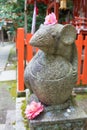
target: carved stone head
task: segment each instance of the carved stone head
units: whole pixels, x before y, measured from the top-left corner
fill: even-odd
[[[64,26],[60,24],[57,24],[53,25],[41,25],[39,29],[38,30],[31,39],[30,42],[31,45],[39,48],[45,52],[49,54],[50,52],[50,54],[54,54],[57,53],[57,50],[59,46],[63,46],[70,45],[75,41],[76,37],[76,32],[75,28],[71,25],[67,24],[69,25],[64,25]]]

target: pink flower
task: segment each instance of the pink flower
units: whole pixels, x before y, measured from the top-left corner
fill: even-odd
[[[48,15],[45,17],[45,20],[44,25],[52,24],[52,25],[57,23],[56,17],[54,13],[52,13]]]
[[[30,105],[27,106],[25,112],[27,118],[29,119],[33,119],[43,111],[44,109],[43,105],[39,102],[38,103],[34,101],[33,100],[30,104]]]

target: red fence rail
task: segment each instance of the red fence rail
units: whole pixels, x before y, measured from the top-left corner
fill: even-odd
[[[77,38],[76,43],[78,54],[78,80],[77,84],[80,84],[81,83],[85,85],[86,83],[87,85],[87,35],[84,39],[82,34],[79,34]]]
[[[22,28],[18,28],[17,32],[17,36],[16,45],[18,57],[18,74],[17,72],[18,78],[17,77],[18,81],[18,86],[17,84],[18,88],[17,87],[18,91],[22,91],[20,92],[24,91],[25,87],[24,86],[24,66],[25,60],[28,61],[30,61],[32,59],[33,55],[33,48],[34,47],[30,46],[29,42],[31,37],[32,37],[32,34],[27,34],[25,38],[24,35],[24,29]],[[76,44],[78,55],[78,79],[77,84],[83,83],[81,84],[86,85],[87,83],[87,36],[84,38],[82,34],[79,34],[77,37],[75,44]],[[37,48],[36,50],[38,50]]]

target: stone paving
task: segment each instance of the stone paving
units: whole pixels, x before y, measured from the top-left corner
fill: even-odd
[[[16,98],[16,130],[26,130],[25,126],[24,125],[24,120],[22,116],[22,110],[21,109],[22,101],[26,99],[22,97],[20,98]]]
[[[9,123],[10,119],[9,121],[10,118],[8,117],[14,117],[13,115],[15,115],[15,112],[12,116],[12,113],[10,112],[10,114],[8,114],[9,111],[15,111],[16,105],[16,103],[12,98],[7,88],[7,84],[3,83],[1,84],[0,85],[0,130],[13,130],[11,125]],[[8,44],[10,43],[5,43],[4,45],[0,45],[0,82],[3,81],[17,80],[16,79],[16,71],[14,70],[5,71],[6,63],[7,65],[8,58],[11,48],[12,48],[16,45],[12,43]]]
[[[17,98],[16,101],[12,99],[12,98],[7,88],[7,83],[6,85],[5,81],[10,81],[17,80],[17,77],[16,70],[5,70],[5,69],[8,59],[9,54],[12,47],[14,47],[14,44],[8,43],[4,44],[3,47],[1,44],[0,46],[0,84],[1,82],[0,87],[0,130],[17,130],[22,129],[20,130],[25,130],[24,124],[23,122],[23,118],[21,114],[21,108],[22,100],[24,100],[24,98]],[[2,82],[3,81],[5,82]]]
[[[0,124],[5,124],[6,120],[7,111],[10,110],[14,110],[15,108],[15,102],[12,98],[8,90],[7,89],[7,85],[5,84],[3,85],[1,85],[0,88]]]
[[[0,83],[0,124],[5,124],[7,112],[7,110],[11,110],[15,109],[15,102],[13,101],[11,96],[8,90],[7,89],[7,84],[3,83],[2,86]],[[13,76],[13,72],[12,70],[10,74],[8,71],[4,71],[8,58],[11,48],[15,45],[13,44],[6,43],[6,44],[3,45],[5,46],[0,45],[0,82],[3,81],[13,80],[14,79],[15,81],[16,78],[14,74]]]
[[[4,71],[0,72],[0,81],[5,81],[16,80],[17,75],[16,77],[16,71],[14,70],[7,70],[9,71]]]
[[[11,48],[15,45],[14,44],[10,44],[6,43],[8,44],[3,46],[0,45],[0,71],[3,71],[5,68],[8,58]]]
[[[16,111],[14,110],[8,110],[7,113],[6,121],[5,126],[5,130],[15,130],[16,118],[16,113],[15,115]]]
[[[3,124],[0,125],[0,130],[4,130],[5,129],[5,125]]]

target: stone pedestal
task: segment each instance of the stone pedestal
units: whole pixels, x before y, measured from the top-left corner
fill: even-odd
[[[29,124],[30,130],[86,130],[85,127],[85,123],[87,119],[87,116],[85,112],[78,106],[72,107],[72,106],[64,110],[60,111],[57,110],[47,111],[46,110],[33,120],[30,120]]]

